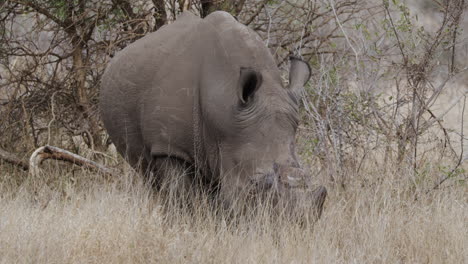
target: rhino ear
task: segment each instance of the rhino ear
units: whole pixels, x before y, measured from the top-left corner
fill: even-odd
[[[293,92],[297,94],[298,93],[299,93],[310,78],[311,76],[311,72],[309,64],[301,59],[293,56],[290,56],[290,65],[289,80],[289,84],[288,88]]]
[[[251,68],[241,67],[240,72],[238,92],[238,97],[241,103],[245,104],[252,100],[255,93],[262,84],[262,77],[261,73]]]

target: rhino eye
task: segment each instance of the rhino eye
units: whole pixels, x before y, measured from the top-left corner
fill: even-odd
[[[240,85],[238,94],[239,96],[240,101],[244,104],[248,103],[252,98],[260,86],[262,82],[262,75],[258,72],[250,68],[241,68],[240,77]]]

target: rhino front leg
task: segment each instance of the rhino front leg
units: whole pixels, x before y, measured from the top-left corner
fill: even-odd
[[[158,193],[163,195],[172,200],[187,197],[191,190],[193,175],[190,165],[184,161],[177,158],[169,157],[155,157],[149,166],[148,181]]]

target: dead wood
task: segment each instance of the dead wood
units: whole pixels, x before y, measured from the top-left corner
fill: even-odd
[[[25,161],[19,158],[15,155],[4,150],[0,148],[0,159],[5,161],[20,168],[25,171],[29,169],[29,164]]]
[[[46,145],[35,150],[31,156],[29,162],[29,173],[33,176],[38,175],[40,171],[40,167],[39,167],[44,160],[51,159],[57,160],[66,161],[79,166],[91,169],[109,175],[115,175],[119,172],[114,169],[106,167],[91,160],[85,158],[73,153],[63,149],[57,147],[51,146]]]

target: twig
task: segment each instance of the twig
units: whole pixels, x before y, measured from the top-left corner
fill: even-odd
[[[464,149],[463,151],[464,146],[463,141],[464,143],[464,135],[463,137],[464,131],[464,115],[466,103],[466,93],[464,96],[464,101],[462,111],[461,130],[460,140],[461,152],[457,163],[455,167],[431,189],[425,192],[427,194],[433,190],[438,189],[442,183],[443,183],[450,178],[451,178],[461,164],[463,160],[463,155]]]
[[[312,13],[312,8],[309,8],[307,13],[307,17],[306,22],[305,22],[301,31],[301,35],[298,48],[297,46],[296,49],[296,55],[299,55],[297,56],[302,57],[301,51],[303,43],[303,40],[306,33],[307,29],[309,25],[312,21],[311,17]]]
[[[349,38],[340,21],[335,9],[334,2],[335,1],[331,0],[329,2],[332,9],[334,15],[336,19],[336,21],[340,28],[348,44],[351,48],[353,51],[355,55],[356,65],[356,72],[359,72],[359,62],[358,53],[352,44]]]
[[[396,26],[394,24],[392,17],[390,13],[388,4],[384,4],[385,9],[388,15],[390,23],[391,23],[391,27],[394,32],[397,42],[399,48],[402,56],[403,56],[404,61],[404,65],[406,65],[408,60],[407,59],[406,53],[404,52],[402,44],[398,34],[396,30]]]
[[[52,118],[49,122],[47,127],[48,133],[48,135],[47,144],[51,144],[50,139],[51,141],[51,127],[52,123],[56,120],[55,109],[54,99],[56,94],[59,91],[56,91],[52,94],[51,99],[51,110]]]
[[[456,43],[456,39],[460,23],[460,19],[463,12],[464,2],[466,1],[462,0],[459,3],[459,7],[460,7],[457,11],[456,15],[454,17],[454,27],[453,32],[452,43],[451,62],[450,71],[452,74],[455,70],[456,63],[455,63]]]
[[[445,140],[450,149],[454,155],[455,157],[456,155],[456,153],[452,146],[450,142],[450,138],[448,133],[446,129],[442,124],[441,120],[435,116],[435,114],[429,109],[427,109],[428,112],[434,120],[436,120],[437,123],[443,132],[445,137]]]
[[[271,15],[268,10],[269,9],[265,8],[265,12],[268,17],[268,21],[267,36],[266,44],[264,44],[268,47],[269,46],[270,38],[270,34],[272,19]]]
[[[450,106],[441,114],[439,116],[439,120],[446,116],[459,102],[462,98],[466,98],[467,93],[468,95],[468,90],[466,90],[460,98],[454,99],[450,102]],[[435,119],[431,120],[428,120],[424,125],[424,129],[425,129],[433,124],[438,121]]]
[[[269,0],[265,0],[260,4],[259,4],[257,9],[253,14],[245,23],[245,25],[247,25],[251,24],[260,13],[261,11],[265,6],[265,5],[268,1]]]

